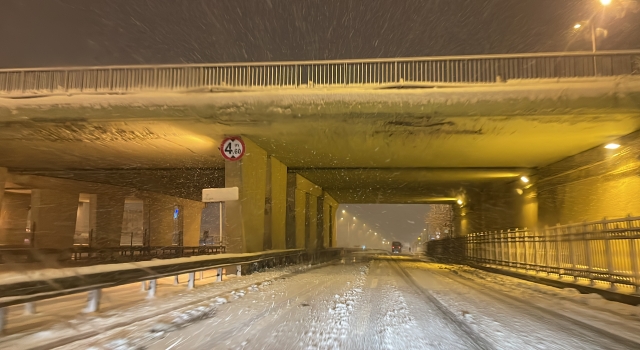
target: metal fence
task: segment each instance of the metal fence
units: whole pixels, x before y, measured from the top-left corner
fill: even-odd
[[[551,227],[538,232],[523,230],[475,233],[468,236],[444,240],[427,242],[427,254],[435,257],[439,257],[453,261],[512,268],[562,277],[571,276],[576,283],[581,280],[589,281],[592,286],[598,281],[608,282],[612,290],[618,285],[627,285],[635,288],[636,293],[640,293],[640,263],[638,254],[640,250],[640,217],[627,217],[619,219]]]
[[[45,94],[108,93],[121,93],[151,91],[183,91],[205,89],[232,88],[237,89],[320,87],[338,87],[364,85],[388,85],[416,83],[491,83],[503,80],[606,76],[640,74],[640,50],[606,51],[595,53],[576,52],[467,56],[430,57],[352,60],[248,63],[117,66],[58,68],[15,69],[0,70],[0,95],[17,96]]]

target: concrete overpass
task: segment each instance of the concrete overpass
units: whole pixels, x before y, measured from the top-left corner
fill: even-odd
[[[93,246],[117,246],[127,224],[147,233],[148,245],[197,244],[202,234],[200,190],[209,187],[239,186],[242,200],[226,207],[225,234],[230,251],[255,251],[293,247],[313,249],[335,244],[335,213],[338,203],[454,203],[457,233],[564,223],[637,213],[639,205],[633,193],[640,183],[636,177],[640,107],[639,51],[619,52],[452,57],[379,60],[136,67],[95,67],[0,71],[0,164],[5,185],[1,226],[5,244],[19,244],[25,236],[27,206],[31,206],[31,222],[36,222],[35,246],[65,248],[73,243],[82,214]],[[218,151],[219,142],[227,135],[241,135],[247,143],[249,153],[239,162],[225,162]],[[603,145],[614,142],[623,146],[616,150],[603,149]],[[172,215],[177,207],[181,215],[179,229]],[[522,175],[532,179],[529,184],[519,182]],[[176,244],[174,232],[184,233]]]

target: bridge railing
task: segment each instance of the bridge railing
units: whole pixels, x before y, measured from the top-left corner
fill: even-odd
[[[592,286],[599,282],[609,283],[611,290],[615,290],[617,286],[624,285],[633,287],[636,293],[640,294],[640,217],[628,217],[618,219],[550,227],[538,232],[527,230],[513,230],[475,233],[468,236],[427,242],[427,254],[433,257],[460,263],[470,263],[516,270],[530,273],[551,275],[563,278],[569,277],[575,282],[585,282]]]
[[[640,74],[640,49],[627,51],[577,52],[463,56],[317,61],[244,63],[159,65],[16,69],[0,70],[0,95],[16,96],[52,94],[103,93],[121,93],[155,91],[175,91],[231,89],[289,88],[312,87],[339,87],[365,85],[381,86],[402,84],[465,83],[491,83],[503,80],[609,76]]]

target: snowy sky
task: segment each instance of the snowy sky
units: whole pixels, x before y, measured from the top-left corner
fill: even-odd
[[[14,67],[199,62],[221,62],[417,56],[576,50],[591,50],[590,37],[584,33],[575,33],[574,24],[602,13],[602,7],[597,0],[297,0],[190,0],[186,1],[168,0],[2,0],[0,4],[0,68]],[[599,49],[617,49],[640,48],[640,16],[638,0],[617,0],[608,8],[601,26],[608,30],[608,36],[600,45]]]
[[[429,205],[421,204],[349,204],[347,205],[340,205],[336,216],[339,220],[342,216],[356,217],[358,222],[365,223],[369,227],[374,227],[382,237],[391,240],[395,239],[404,242],[409,243],[417,238],[420,232],[426,227],[425,218]],[[341,234],[341,226],[338,226],[338,234]],[[343,209],[347,212],[345,214],[341,213]]]

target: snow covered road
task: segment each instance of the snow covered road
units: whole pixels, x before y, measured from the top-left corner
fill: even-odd
[[[638,349],[640,329],[640,307],[631,307],[626,315],[604,312],[607,301],[601,301],[599,311],[588,306],[545,294],[526,284],[511,283],[509,277],[499,276],[501,282],[483,278],[472,269],[403,259],[380,258],[367,262],[344,262],[308,270],[303,273],[285,275],[220,295],[220,291],[207,302],[158,318],[132,324],[125,330],[114,330],[100,336],[66,345],[64,349],[354,349]]]

